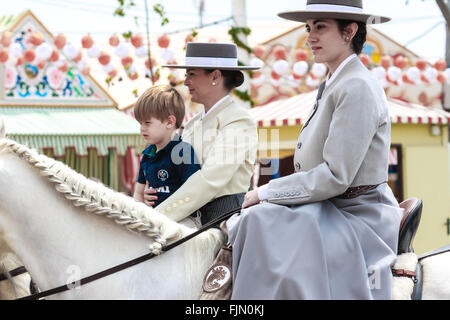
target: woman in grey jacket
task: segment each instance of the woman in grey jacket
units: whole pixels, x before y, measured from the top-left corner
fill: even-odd
[[[389,18],[372,16],[362,13],[362,0],[308,0],[306,10],[281,13],[281,17],[307,23],[308,40],[316,62],[327,64],[329,71],[327,80],[321,85],[314,110],[302,128],[294,158],[295,173],[272,181],[261,187],[246,194],[241,213],[232,217],[227,223],[230,241],[233,247],[233,299],[391,299],[391,275],[390,265],[395,261],[399,227],[402,212],[387,183],[390,142],[390,121],[386,99],[383,89],[358,58],[366,39],[366,23],[389,22]]]

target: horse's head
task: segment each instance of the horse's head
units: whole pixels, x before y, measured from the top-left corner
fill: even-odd
[[[0,115],[0,139],[4,138],[5,136],[5,127],[4,122],[2,117]]]

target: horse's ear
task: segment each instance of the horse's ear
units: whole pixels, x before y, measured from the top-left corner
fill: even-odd
[[[5,136],[5,127],[4,122],[2,117],[0,115],[0,139],[4,138]]]

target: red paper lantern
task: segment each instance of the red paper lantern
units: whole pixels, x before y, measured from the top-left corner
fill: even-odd
[[[439,71],[445,71],[447,67],[447,64],[445,60],[441,59],[439,59],[439,60],[435,62],[434,67]]]
[[[426,93],[427,92],[421,92],[421,93],[418,98],[421,104],[427,106],[429,105],[428,96]]]
[[[274,80],[278,80],[282,77],[274,71],[271,72],[271,76]]]
[[[141,35],[139,34],[135,35],[132,35],[131,40],[132,45],[137,48],[141,47],[143,43],[143,39]]]
[[[23,63],[24,62],[22,57],[19,57],[16,62],[15,66],[21,66]]]
[[[403,56],[399,55],[394,60],[394,65],[399,68],[402,69],[403,69],[407,66],[408,62],[408,59]]]
[[[392,58],[389,56],[384,56],[382,57],[381,57],[380,61],[380,65],[386,69],[388,69],[392,64]]]
[[[161,48],[165,48],[169,47],[170,43],[170,39],[168,35],[165,34],[161,36],[158,39],[158,44]]]
[[[114,47],[116,47],[120,44],[120,40],[118,36],[116,34],[112,35],[109,39],[109,44]]]
[[[253,54],[257,57],[261,59],[264,55],[266,50],[264,46],[263,45],[259,45],[254,48],[253,49]]]
[[[370,65],[370,61],[371,61],[370,57],[366,54],[363,54],[363,53],[359,55],[359,57],[362,63],[367,67]]]
[[[103,65],[108,65],[110,63],[111,59],[111,58],[107,53],[103,52],[101,52],[100,56],[98,58],[99,63]]]
[[[150,68],[149,62],[148,57],[145,61],[145,65],[147,69],[151,69]],[[156,61],[153,57],[151,60],[152,64],[152,67],[155,67],[156,63]],[[169,64],[175,64],[177,63],[167,62]]]
[[[9,31],[5,31],[2,35],[1,40],[2,41],[0,41],[3,47],[7,47],[11,44],[12,40],[12,33]]]
[[[73,61],[78,63],[80,60],[81,62],[81,60],[83,56],[82,57],[82,52],[80,49],[76,57],[72,59],[74,60]]]
[[[33,62],[36,57],[36,53],[35,55],[34,49],[28,48],[30,49],[26,49],[23,54],[24,60],[27,62]]]
[[[277,45],[273,50],[273,54],[276,60],[286,60],[286,50],[283,46],[279,45]]]
[[[43,69],[46,67],[47,63],[48,62],[44,60],[40,60],[37,65],[37,68],[42,70]]]
[[[445,76],[443,72],[439,72],[437,77],[437,81],[441,83],[445,83],[446,81],[446,80]]]
[[[113,78],[118,75],[116,74],[118,73],[116,69],[113,70],[108,73],[108,74],[110,78]]]
[[[51,55],[49,59],[51,62],[55,62],[59,60],[59,52],[57,50],[53,50]]]
[[[128,56],[128,57],[123,58],[121,61],[122,65],[125,67],[132,64],[133,62],[133,58]]]
[[[303,49],[297,49],[295,53],[295,58],[297,62],[302,61],[306,61],[308,58],[308,53]]]
[[[68,63],[66,62],[68,61],[64,61],[62,65],[58,68],[61,72],[66,73],[68,71],[69,67]]]
[[[82,47],[86,49],[90,49],[93,46],[94,42],[94,41],[90,34],[83,36],[81,40]]]
[[[81,71],[84,76],[88,76],[90,73],[90,68],[89,66],[85,66],[82,70],[83,71]]]
[[[42,34],[38,32],[34,32],[30,37],[29,39],[30,41],[33,45],[38,46],[43,43],[43,39],[44,41]]]
[[[409,79],[406,73],[402,75],[402,81],[405,83],[410,84],[414,84],[414,82]]]
[[[5,63],[9,58],[9,54],[7,49],[5,48],[4,48],[0,50],[0,63]]]
[[[427,65],[427,61],[423,59],[418,59],[416,62],[416,66],[419,70],[424,71],[426,69]]]
[[[59,49],[63,49],[66,44],[67,40],[65,35],[63,34],[59,34],[55,37],[54,42],[55,46]]]

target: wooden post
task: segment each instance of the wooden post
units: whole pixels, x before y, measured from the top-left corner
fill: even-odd
[[[450,2],[447,0],[436,0],[436,2],[438,6],[441,11],[443,16],[446,21],[446,61],[448,66],[450,67]],[[443,108],[448,111],[450,111],[450,84],[445,82],[444,87],[444,91]]]

